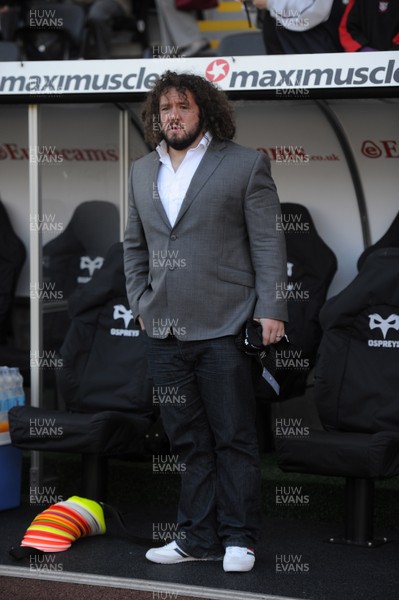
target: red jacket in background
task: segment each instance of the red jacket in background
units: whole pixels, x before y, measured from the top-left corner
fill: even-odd
[[[364,47],[368,47],[373,49],[382,51],[387,50],[399,50],[399,0],[350,0],[341,21],[339,29],[340,42],[345,51],[350,52],[356,52]]]

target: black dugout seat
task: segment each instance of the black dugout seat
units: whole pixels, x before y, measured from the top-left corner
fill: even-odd
[[[284,381],[281,387],[281,397],[286,399],[295,395],[300,395],[304,393],[308,375],[314,365],[317,351],[321,338],[321,329],[319,319],[319,313],[326,300],[328,291],[337,268],[337,260],[334,253],[323,240],[318,233],[308,209],[302,205],[294,203],[281,203],[282,214],[281,223],[276,223],[284,230],[287,252],[287,289],[276,290],[287,298],[289,320],[286,326],[286,332],[295,349],[295,355],[285,357],[286,365]]]
[[[373,535],[373,511],[374,485],[376,480],[399,475],[399,248],[377,249],[368,256],[356,278],[341,292],[326,303],[320,314],[323,336],[319,348],[315,371],[314,396],[323,430],[311,430],[298,435],[276,436],[277,461],[283,471],[346,477],[346,510],[344,536],[330,540],[371,547],[379,543]]]
[[[258,55],[263,55],[266,53],[261,31],[256,31],[251,31],[234,34],[228,34],[222,38],[217,51],[218,56],[235,56]]]
[[[282,351],[276,361],[276,367],[279,372],[280,392],[278,397],[266,381],[256,373],[255,378],[257,405],[259,413],[258,421],[258,434],[261,448],[265,451],[273,449],[271,402],[285,400],[303,395],[306,390],[310,373],[314,366],[317,350],[321,337],[321,329],[319,321],[319,312],[325,302],[329,288],[337,268],[337,261],[334,253],[323,240],[318,233],[308,209],[304,206],[296,203],[281,203],[281,219],[276,222],[276,227],[284,232],[287,251],[287,285],[281,283],[276,290],[276,294],[287,299],[289,321],[286,325],[286,332],[291,343],[290,349]]]
[[[24,244],[16,234],[4,205],[0,200],[0,344],[6,343],[10,330],[10,315],[13,301],[14,301],[16,287],[20,273],[26,258],[26,252]]]
[[[43,282],[47,289],[56,291],[62,301],[68,300],[71,294],[78,288],[89,282],[96,271],[102,267],[105,255],[112,245],[119,241],[119,216],[117,207],[112,202],[94,200],[81,203],[75,210],[70,221],[61,234],[43,246]],[[54,312],[44,312],[44,348],[48,351],[53,350],[58,351],[64,339],[70,323],[67,313],[58,310]]]
[[[61,290],[66,298],[81,284],[87,283],[91,278],[94,272],[102,266],[105,255],[112,245],[119,241],[119,220],[118,209],[112,202],[94,200],[81,203],[75,210],[69,223],[59,236],[44,245],[43,250],[43,279],[55,285],[56,290]]]
[[[18,407],[9,411],[10,432],[13,445],[26,450],[79,453],[83,458],[82,495],[94,499],[106,499],[106,457],[141,452],[143,439],[155,416],[151,381],[148,376],[145,335],[134,323],[126,298],[122,243],[118,243],[111,248],[103,267],[83,289],[77,290],[70,302],[72,322],[64,343],[60,351],[60,367],[57,373],[61,393],[66,409],[52,411],[30,407]]]
[[[399,211],[398,213],[386,232],[377,242],[370,246],[365,249],[360,256],[358,260],[357,266],[359,271],[368,256],[375,250],[379,248],[394,247],[399,247]]]
[[[0,364],[18,367],[24,379],[25,385],[29,382],[30,370],[30,362],[29,351],[24,351],[16,347],[13,339],[12,322],[12,308],[15,301],[15,291],[20,274],[26,258],[26,252],[24,244],[16,234],[4,205],[0,200]]]

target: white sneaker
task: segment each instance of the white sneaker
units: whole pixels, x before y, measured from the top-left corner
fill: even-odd
[[[223,562],[223,568],[225,572],[244,572],[249,571],[253,568],[255,561],[255,555],[253,550],[249,548],[244,547],[232,546],[228,546],[227,545]]]
[[[158,548],[152,548],[148,550],[145,556],[149,560],[156,563],[163,564],[175,564],[183,562],[191,561],[195,561],[214,560],[210,558],[203,558],[203,559],[190,556],[180,549],[176,542],[173,541],[162,547]]]

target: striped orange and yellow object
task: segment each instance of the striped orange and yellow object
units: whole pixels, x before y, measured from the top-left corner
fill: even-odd
[[[72,496],[68,500],[57,503],[37,515],[28,528],[21,543],[22,547],[34,548],[46,552],[60,552],[69,549],[74,541],[82,537],[106,533],[106,528],[103,510],[100,504],[94,501],[76,496]]]

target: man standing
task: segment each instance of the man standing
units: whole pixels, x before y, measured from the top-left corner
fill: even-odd
[[[156,150],[133,163],[129,183],[129,213],[124,245],[127,292],[133,314],[147,332],[150,371],[156,387],[173,392],[176,402],[161,403],[161,417],[172,448],[182,467],[177,539],[163,547],[150,549],[145,556],[153,562],[171,564],[192,560],[218,560],[224,547],[224,571],[250,571],[255,561],[254,546],[258,538],[260,523],[260,470],[255,424],[255,403],[251,375],[253,359],[236,348],[235,339],[246,320],[253,317],[261,321],[264,344],[276,343],[284,334],[284,322],[287,318],[285,302],[277,298],[276,288],[286,281],[286,260],[284,239],[276,224],[281,211],[267,156],[231,142],[236,130],[226,94],[205,79],[195,75],[167,71],[157,82],[147,98],[143,113],[146,139]]]

